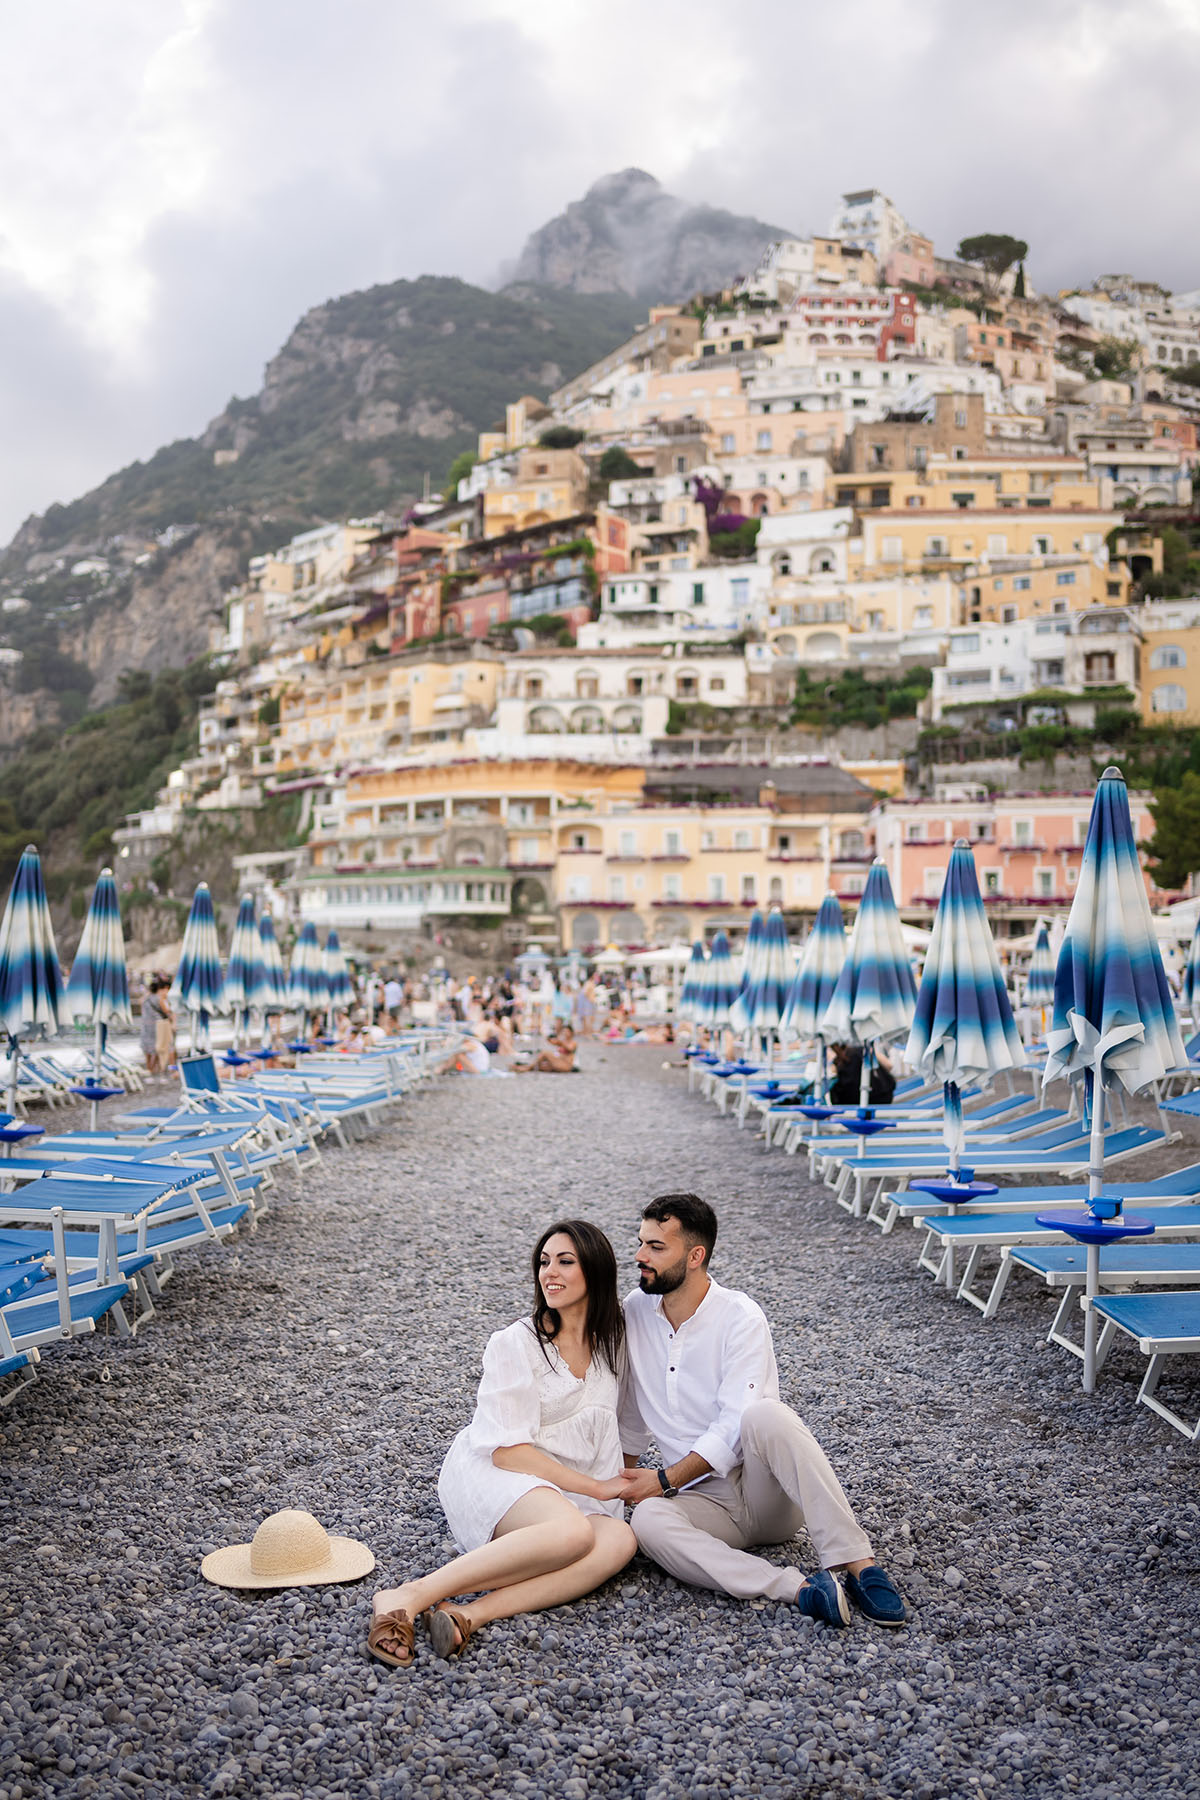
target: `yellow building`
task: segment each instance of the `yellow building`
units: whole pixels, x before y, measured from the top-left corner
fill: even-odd
[[[1143,630],[1141,700],[1142,715],[1147,723],[1200,726],[1200,602],[1183,600],[1148,603],[1140,609],[1140,622]]]
[[[511,479],[483,490],[483,537],[492,537],[573,516],[585,510],[588,491],[588,468],[582,457],[574,450],[555,450],[538,446],[518,452],[515,472]]]
[[[350,668],[315,668],[280,696],[280,719],[270,749],[270,759],[280,775],[301,770],[342,768],[351,763],[378,760],[415,748],[458,738],[467,727],[484,724],[494,710],[502,663],[499,657],[477,645],[405,652],[396,657],[370,658]]]

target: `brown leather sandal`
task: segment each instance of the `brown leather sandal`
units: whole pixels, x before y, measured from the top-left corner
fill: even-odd
[[[367,1644],[369,1653],[384,1663],[397,1668],[410,1668],[415,1661],[415,1639],[413,1622],[402,1608],[375,1616],[369,1630]],[[384,1648],[385,1642],[399,1643],[405,1653],[398,1655],[390,1648]]]
[[[444,1659],[449,1659],[461,1653],[476,1629],[472,1622],[466,1615],[454,1608],[442,1604],[430,1612],[428,1621],[430,1638],[435,1654]]]

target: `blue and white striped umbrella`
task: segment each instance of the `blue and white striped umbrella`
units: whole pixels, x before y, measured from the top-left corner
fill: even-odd
[[[706,973],[704,1001],[703,1023],[716,1031],[730,1024],[730,1011],[739,989],[739,979],[734,967],[728,937],[722,929],[715,933],[710,949]]]
[[[112,871],[105,868],[96,881],[66,991],[66,1008],[77,1021],[87,1021],[104,1028],[113,1024],[131,1022],[126,953],[116,885]]]
[[[353,998],[353,990],[344,954],[341,949],[339,936],[336,930],[331,928],[328,933],[323,955],[323,967],[325,987],[325,1004],[330,1013],[338,1009],[347,1009]]]
[[[308,920],[303,926],[293,948],[289,967],[288,990],[288,1003],[291,1009],[301,1015],[323,1010],[326,998],[324,963],[314,924]]]
[[[193,1050],[208,1048],[208,1025],[212,1014],[227,1011],[216,923],[210,891],[206,883],[201,882],[196,887],[185,931],[179,964],[170,991],[170,997],[193,1016],[195,1023]]]
[[[63,984],[38,853],[32,844],[22,853],[0,925],[0,1027],[9,1035],[10,1073],[9,1113],[15,1113],[20,1037],[44,1030],[59,1031],[65,1006]]]
[[[934,921],[904,1060],[943,1083],[945,1102],[945,1137],[952,1170],[957,1174],[963,1143],[962,1086],[1023,1065],[1026,1058],[1013,1017],[996,949],[979,890],[974,860],[969,844],[961,838],[954,846]]]
[[[225,973],[224,993],[227,1006],[233,1010],[238,1019],[240,1030],[244,1032],[248,1026],[248,1016],[251,1011],[262,1007],[266,988],[265,969],[253,895],[247,894],[242,897],[230,942],[230,951]]]
[[[846,939],[841,909],[835,894],[827,893],[822,901],[790,986],[781,1027],[781,1036],[796,1038],[819,1036],[821,1022],[831,999],[846,957]]]
[[[263,973],[261,996],[257,1003],[266,1014],[284,1011],[288,1004],[288,989],[281,954],[275,932],[273,917],[267,909],[260,915],[258,926]]]
[[[881,1039],[897,1036],[911,1026],[917,989],[885,863],[879,858],[872,865],[849,941],[846,958],[820,1025],[820,1034],[828,1043],[845,1042],[868,1046]]]
[[[781,910],[775,908],[769,913],[761,932],[748,985],[744,987],[741,1003],[746,1011],[750,1033],[767,1038],[777,1033],[787,1000],[792,978],[793,965],[786,927]]]
[[[1056,970],[1045,1083],[1064,1075],[1073,1080],[1098,1077],[1093,1114],[1103,1112],[1102,1089],[1119,1081],[1132,1093],[1163,1077],[1168,1069],[1184,1064],[1185,1057],[1136,848],[1125,782],[1118,769],[1108,768],[1099,780],[1092,808],[1079,878]]]
[[[1055,959],[1050,943],[1049,925],[1045,920],[1038,920],[1034,946],[1025,982],[1025,1003],[1032,1007],[1047,1007],[1053,1001],[1055,970]]]
[[[756,907],[752,913],[743,950],[738,990],[730,1007],[729,1023],[735,1032],[744,1033],[750,1029],[748,997],[751,988],[758,975],[760,951],[763,939],[764,921],[761,913]]]
[[[696,940],[693,944],[691,954],[686,968],[677,1006],[678,1016],[699,1022],[699,1010],[702,1006],[706,966],[706,958],[702,940]]]
[[[1200,918],[1198,918],[1196,929],[1191,940],[1182,978],[1182,996],[1186,1004],[1193,1009],[1200,1003]]]

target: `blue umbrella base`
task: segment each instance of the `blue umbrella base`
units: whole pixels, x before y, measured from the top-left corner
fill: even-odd
[[[1089,1210],[1073,1210],[1060,1213],[1035,1214],[1035,1222],[1044,1228],[1063,1232],[1081,1243],[1101,1246],[1114,1243],[1128,1237],[1151,1236],[1155,1230],[1154,1223],[1136,1215],[1118,1215],[1111,1219],[1099,1218]]]
[[[84,1082],[71,1088],[71,1092],[87,1100],[97,1102],[123,1094],[125,1089]]]
[[[45,1127],[27,1123],[21,1122],[8,1125],[0,1129],[0,1143],[13,1144],[44,1133]]]
[[[997,1184],[988,1182],[956,1181],[948,1177],[943,1180],[931,1179],[908,1183],[910,1189],[929,1194],[931,1198],[945,1204],[961,1204],[996,1195],[999,1191]]]

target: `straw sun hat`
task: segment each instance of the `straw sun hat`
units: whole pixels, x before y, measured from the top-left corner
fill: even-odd
[[[201,1572],[208,1581],[227,1587],[246,1589],[283,1588],[352,1581],[369,1573],[375,1566],[374,1554],[364,1545],[352,1539],[328,1534],[315,1517],[306,1511],[288,1509],[269,1515],[258,1528],[251,1543],[223,1547],[203,1557]]]

